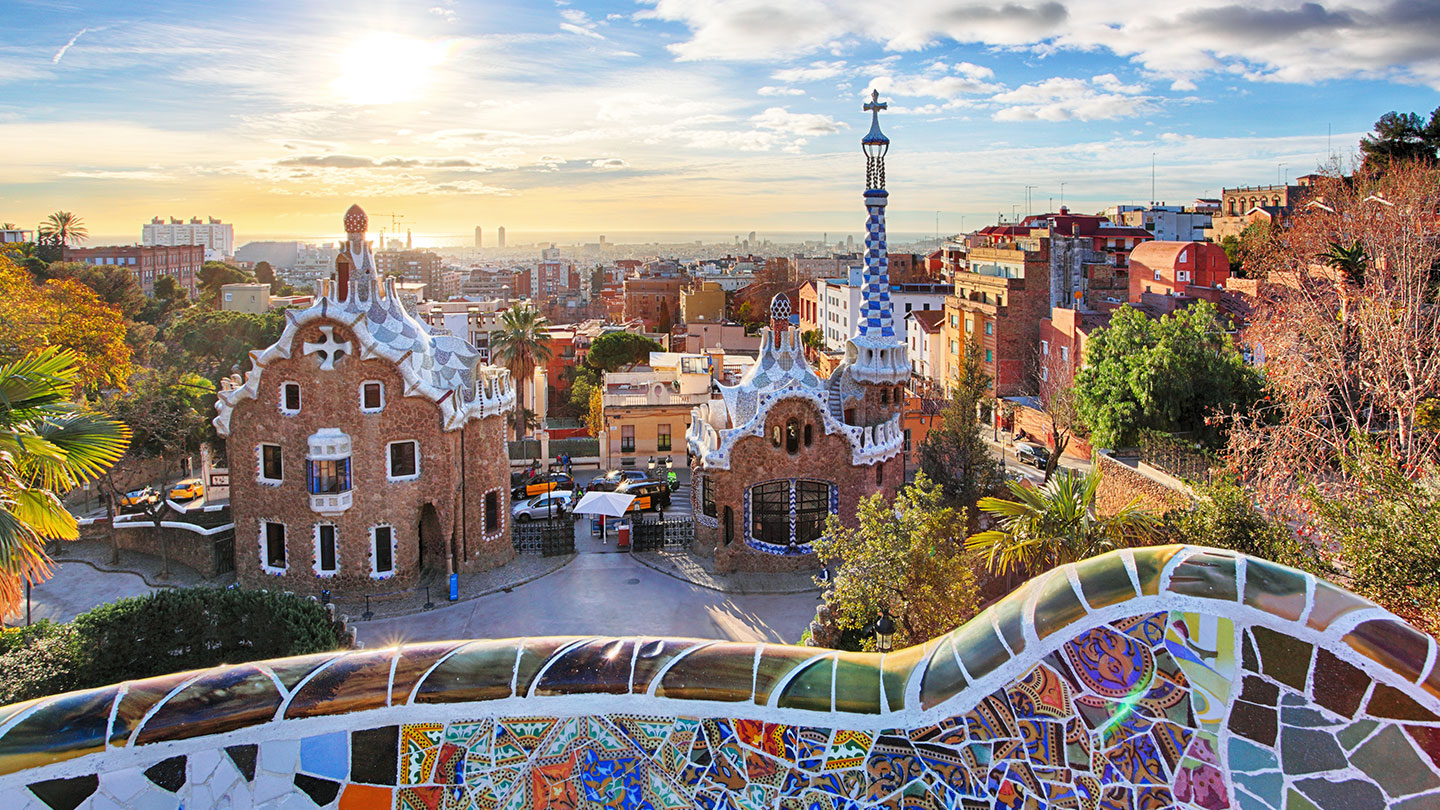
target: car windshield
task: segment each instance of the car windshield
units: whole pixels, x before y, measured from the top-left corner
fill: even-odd
[[[147,491],[144,489],[138,489],[126,493],[128,497],[138,497],[144,495]]]

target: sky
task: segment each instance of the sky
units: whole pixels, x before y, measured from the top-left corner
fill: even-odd
[[[888,165],[891,231],[951,233],[1064,203],[1081,212],[1153,199],[1173,203],[1218,195],[1222,186],[1269,183],[1311,172],[1334,155],[1350,160],[1360,138],[1386,110],[1428,112],[1440,105],[1440,13],[1434,0],[1257,0],[1229,5],[1199,0],[902,0],[641,0],[637,2],[531,2],[247,0],[243,2],[7,0],[0,46],[0,219],[30,227],[55,209],[82,215],[95,242],[136,241],[151,216],[211,216],[235,223],[237,243],[266,238],[334,239],[345,208],[357,201],[371,213],[372,231],[400,213],[421,243],[471,241],[474,227],[583,232],[680,231],[863,233],[863,102],[875,88],[890,105],[881,122],[892,143]]]

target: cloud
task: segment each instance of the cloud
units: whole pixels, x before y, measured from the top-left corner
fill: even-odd
[[[1142,88],[1120,84],[1113,75],[1096,76],[1090,83],[1082,79],[1056,77],[996,94],[991,100],[1003,106],[991,116],[998,121],[1085,121],[1115,119],[1148,113],[1157,108],[1150,98],[1134,95]]]
[[[559,13],[567,21],[560,24],[560,29],[579,35],[601,40],[606,38],[595,30],[597,23],[591,20],[585,12],[577,9],[569,8],[562,8]]]
[[[776,71],[771,74],[772,78],[778,81],[786,83],[802,83],[839,77],[847,74],[846,62],[842,61],[816,61],[805,67],[789,68]]]
[[[1001,89],[999,85],[961,76],[948,76],[887,75],[874,77],[868,86],[883,93],[892,94],[898,97],[927,97],[947,99],[955,99],[962,96],[991,93]]]
[[[1170,90],[1180,92],[1187,91],[1193,91],[1198,89],[1197,84],[1189,78],[1177,78],[1170,84]]]
[[[652,8],[638,15],[685,25],[690,37],[667,46],[680,60],[792,60],[817,52],[845,52],[857,43],[877,43],[894,52],[915,51],[940,42],[1026,50],[1043,55],[1061,51],[1108,51],[1156,74],[1190,82],[1200,73],[1235,73],[1251,81],[1310,82],[1342,78],[1382,79],[1440,86],[1440,17],[1433,0],[1266,0],[1218,5],[1212,0],[1180,0],[1142,6],[1108,0],[1011,0],[998,5],[966,1],[914,0],[889,6],[882,12],[866,0],[797,0],[778,5],[765,0],[646,0]]]
[[[52,64],[58,64],[68,51],[71,48],[75,45],[79,38],[89,30],[88,28],[82,28],[56,52],[52,59]]]
[[[770,107],[763,112],[750,118],[751,122],[762,129],[798,135],[821,135],[835,133],[848,128],[847,124],[821,114],[793,113],[783,107]]]
[[[62,173],[60,177],[73,178],[136,181],[158,181],[179,179],[172,174],[148,170],[99,170],[87,171],[78,170]]]
[[[591,161],[590,166],[597,169],[616,169],[627,168],[629,164],[625,160],[618,158],[604,158]]]
[[[780,96],[784,95],[795,96],[800,96],[805,95],[805,91],[798,88],[775,86],[762,86],[756,92],[762,96]]]

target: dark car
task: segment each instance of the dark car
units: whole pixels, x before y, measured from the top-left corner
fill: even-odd
[[[512,489],[512,499],[519,500],[555,490],[574,490],[573,478],[567,474],[556,472],[547,472],[532,477],[514,485]]]
[[[629,511],[649,511],[662,509],[668,507],[671,501],[671,492],[669,486],[664,482],[645,479],[641,480],[630,479],[622,482],[614,491],[618,494],[634,495],[635,499],[630,506]]]
[[[1049,450],[1037,444],[1026,442],[1018,442],[1016,446],[1016,456],[1018,461],[1030,464],[1038,469],[1044,469],[1049,461]]]
[[[637,469],[618,469],[610,471],[604,475],[593,480],[586,486],[586,491],[615,491],[622,482],[629,480],[646,480],[650,477],[646,471]]]

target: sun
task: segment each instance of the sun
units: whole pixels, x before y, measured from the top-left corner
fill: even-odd
[[[336,58],[336,77],[331,83],[331,90],[339,100],[354,104],[386,104],[420,99],[432,78],[433,69],[445,61],[450,47],[442,41],[432,41],[389,32],[375,32],[359,38],[345,48]]]

